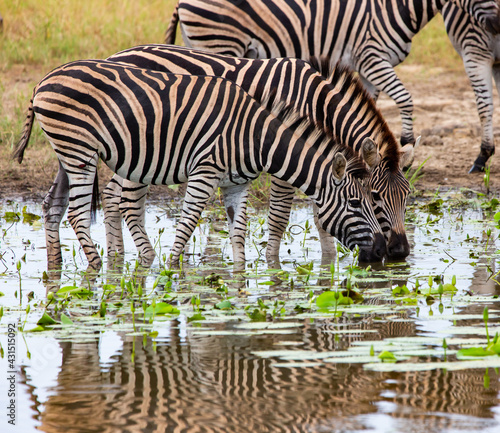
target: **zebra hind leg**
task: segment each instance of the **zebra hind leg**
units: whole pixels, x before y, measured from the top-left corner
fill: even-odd
[[[472,53],[466,52],[464,59],[465,68],[475,94],[476,102],[482,130],[482,135],[480,152],[469,172],[470,173],[475,173],[484,171],[488,161],[495,152],[493,125],[493,98],[492,75],[495,75],[495,81],[497,81],[496,73],[489,59],[483,59],[479,58]]]
[[[96,173],[98,158],[97,154],[88,160],[84,167],[80,167],[78,173],[74,166],[71,171],[67,170],[69,179],[69,199],[68,220],[73,228],[87,259],[88,263],[87,273],[97,271],[101,268],[102,262],[101,258],[90,236],[91,214],[91,206],[94,182],[98,173]]]
[[[106,234],[107,254],[109,259],[116,255],[123,256],[125,252],[123,238],[122,223],[122,219],[120,211],[120,205],[122,190],[123,179],[117,175],[114,175],[102,192],[102,196],[104,215],[104,219]]]
[[[220,181],[220,176],[215,175],[211,177],[205,176],[192,176],[188,181],[180,220],[177,226],[175,239],[170,254],[169,264],[173,267],[179,264],[180,257],[187,242],[190,238],[199,221],[201,214],[210,198],[213,194]]]
[[[56,270],[60,268],[62,264],[62,260],[59,229],[61,221],[67,209],[69,200],[69,185],[67,173],[60,163],[59,169],[56,177],[48,193],[44,199],[42,206],[46,239],[48,270]]]
[[[243,269],[244,271],[245,253],[245,245],[247,225],[247,202],[250,183],[221,188],[227,215],[229,227],[229,234],[232,246],[233,254],[233,259],[235,263],[243,264]]]
[[[149,189],[148,185],[141,184],[133,182],[127,180],[123,180],[123,187],[119,206],[120,212],[124,219],[131,234],[139,254],[141,266],[150,267],[156,256],[156,254],[147,234],[145,227],[145,203]]]

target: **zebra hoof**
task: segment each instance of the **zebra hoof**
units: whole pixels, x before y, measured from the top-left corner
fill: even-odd
[[[474,173],[484,172],[487,163],[489,159],[493,156],[495,152],[495,148],[492,146],[487,146],[482,143],[480,152],[474,163],[472,167],[469,171],[469,174]]]
[[[484,172],[485,168],[485,166],[483,165],[479,165],[475,163],[474,163],[472,167],[471,168],[468,173],[470,174]]]

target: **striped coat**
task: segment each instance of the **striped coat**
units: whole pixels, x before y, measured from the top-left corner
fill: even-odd
[[[482,136],[480,153],[470,171],[475,172],[483,170],[488,160],[495,150],[493,127],[493,95],[492,80],[494,80],[497,88],[500,92],[500,36],[491,33],[481,27],[476,20],[455,4],[451,2],[443,7],[442,13],[448,35],[453,45],[463,60],[464,66],[475,94],[477,107],[482,128]]]
[[[125,50],[110,57],[111,60],[154,70],[185,74],[222,76],[238,84],[253,97],[260,101],[269,90],[275,92],[275,98],[286,98],[300,114],[310,116],[311,120],[334,133],[338,141],[363,154],[364,140],[371,139],[375,145],[377,154],[371,164],[369,183],[375,213],[387,240],[389,257],[398,259],[408,256],[409,247],[404,228],[405,206],[410,187],[399,168],[412,156],[413,148],[408,144],[402,151],[380,113],[362,87],[349,70],[339,66],[333,70],[329,78],[325,79],[306,62],[296,59],[275,59],[251,60],[218,55],[169,45],[146,45]],[[145,190],[126,182],[121,192],[121,181],[114,178],[104,192],[109,225],[108,252],[122,252],[120,212],[116,209],[121,206],[126,221],[139,249],[143,255],[153,250],[145,232],[143,219]],[[270,262],[278,259],[280,242],[286,227],[293,197],[293,190],[273,178],[270,198],[269,239],[266,255]],[[319,226],[323,252],[331,253],[334,246]]]
[[[235,262],[244,260],[244,243],[246,228],[246,202],[248,184],[262,172],[267,172],[303,191],[318,205],[318,217],[324,229],[351,248],[360,247],[360,258],[368,261],[381,260],[385,254],[385,242],[369,200],[360,182],[366,172],[362,163],[349,148],[337,145],[309,122],[299,122],[281,109],[279,104],[273,106],[274,114],[268,111],[232,82],[221,78],[178,75],[126,66],[114,62],[89,60],[69,63],[50,72],[35,88],[23,134],[14,155],[21,162],[28,142],[35,114],[59,159],[60,171],[43,204],[47,242],[48,262],[56,267],[61,261],[58,226],[69,203],[68,218],[87,257],[90,270],[100,269],[101,259],[90,237],[90,217],[92,189],[96,179],[97,162],[101,158],[110,169],[124,179],[143,184],[175,184],[188,182],[182,212],[171,253],[171,262],[176,264],[199,219],[202,211],[216,188],[221,185],[226,203],[231,203],[228,215]]]
[[[260,58],[279,57],[318,58],[326,56],[335,62],[340,59],[354,69],[359,72],[366,87],[375,98],[381,91],[386,93],[396,102],[402,118],[401,143],[415,143],[413,128],[413,104],[411,96],[394,71],[394,66],[402,62],[410,52],[412,38],[432,19],[449,0],[254,0],[250,1],[212,0],[208,3],[204,0],[179,0],[166,35],[166,43],[174,43],[175,31],[179,21],[184,42],[187,46],[241,57]],[[486,29],[497,33],[500,29],[500,23],[497,18],[498,4],[495,0],[455,0]]]

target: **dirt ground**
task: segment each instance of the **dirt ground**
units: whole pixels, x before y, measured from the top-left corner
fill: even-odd
[[[414,167],[429,158],[422,169],[423,176],[416,184],[417,189],[434,191],[438,188],[444,190],[463,187],[485,192],[482,174],[467,174],[478,153],[481,139],[481,130],[474,95],[464,72],[450,72],[443,69],[426,70],[418,66],[402,66],[397,69],[398,74],[412,95],[415,107],[414,114],[416,135],[422,135],[421,145],[416,149]],[[49,146],[38,150],[29,148],[22,166],[9,159],[10,151],[2,142],[0,150],[0,199],[12,198],[41,199],[48,191],[57,170],[57,164],[54,154]],[[44,75],[38,71],[14,71],[6,76],[2,75],[2,83],[5,89],[4,100],[8,100],[9,92],[21,87],[27,87]],[[395,135],[399,137],[400,131],[400,121],[399,112],[392,100],[383,95],[377,103]],[[499,169],[500,165],[494,156],[491,170],[490,187],[495,193],[500,188]],[[155,186],[152,193],[157,197],[175,194],[171,189]],[[495,104],[494,121],[500,119],[500,104],[495,90]],[[102,185],[111,175],[105,166],[99,173]],[[500,128],[495,128],[496,142],[500,134]],[[12,131],[13,136],[18,137],[21,131]]]

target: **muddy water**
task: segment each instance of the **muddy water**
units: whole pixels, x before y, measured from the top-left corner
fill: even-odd
[[[358,278],[355,283],[365,298],[362,304],[349,306],[336,314],[313,308],[299,314],[294,305],[305,305],[310,291],[318,295],[329,287],[329,276],[320,274],[321,256],[314,228],[306,235],[302,228],[313,219],[308,206],[294,209],[291,232],[282,248],[282,268],[295,278],[292,289],[289,281],[272,286],[264,283],[273,280],[260,258],[266,228],[258,222],[263,213],[253,215],[247,247],[247,277],[235,278],[230,272],[230,247],[219,212],[211,212],[200,226],[186,256],[186,276],[174,281],[171,301],[181,312],[173,317],[156,319],[146,333],[131,329],[130,317],[112,312],[110,303],[106,319],[91,319],[100,304],[68,305],[65,311],[73,320],[86,326],[15,334],[16,427],[8,424],[9,387],[7,329],[9,322],[32,329],[42,314],[47,292],[79,280],[86,264],[69,225],[62,228],[65,260],[60,282],[46,283],[42,277],[46,266],[43,225],[1,220],[0,303],[4,309],[0,338],[4,355],[1,359],[0,415],[1,431],[92,432],[350,432],[456,432],[500,432],[500,382],[496,363],[457,368],[456,363],[423,371],[417,367],[445,361],[441,340],[448,339],[448,361],[456,361],[453,351],[470,344],[484,345],[483,309],[488,305],[490,334],[500,329],[499,286],[489,277],[497,272],[498,231],[489,215],[477,206],[446,208],[434,216],[421,206],[411,208],[407,227],[413,251],[405,263],[387,264]],[[147,217],[148,233],[162,247],[157,260],[143,281],[149,293],[162,266],[161,256],[172,242],[178,211],[150,204]],[[434,300],[418,297],[414,305],[402,305],[391,295],[391,289],[404,282],[413,287],[417,278],[425,287],[429,276],[442,276],[447,283],[456,275],[457,294]],[[227,282],[228,295],[236,309],[223,314],[213,312],[214,294],[199,286],[199,279],[214,272]],[[286,313],[272,321],[268,312],[268,322],[251,322],[243,307],[255,307],[259,298],[270,305],[277,299],[283,301]],[[399,355],[397,365],[408,369],[389,368],[368,355],[373,345],[377,355],[384,347]],[[201,292],[204,321],[191,321],[190,294]],[[103,272],[91,286],[98,300],[112,274]],[[92,229],[93,239],[104,248],[105,237],[101,214]],[[313,274],[306,280],[294,273],[297,265],[313,261]],[[135,249],[128,235],[126,261],[134,267]],[[14,205],[4,204],[0,213],[22,211]],[[40,205],[30,204],[25,211],[40,215]],[[339,261],[344,271],[353,261],[352,255]],[[31,312],[26,316],[27,296],[32,291]],[[365,358],[346,357],[363,351]],[[490,227],[492,231],[489,241],[485,230]]]

